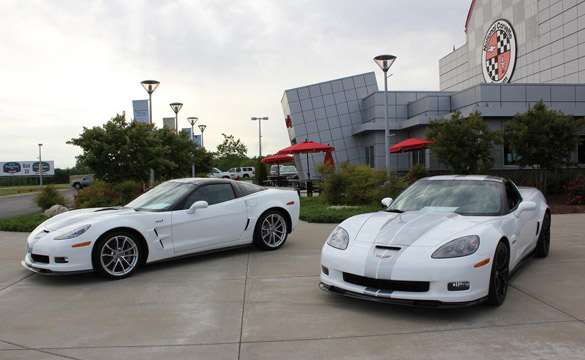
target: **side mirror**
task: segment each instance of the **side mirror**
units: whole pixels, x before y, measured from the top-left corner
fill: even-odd
[[[383,199],[382,198],[381,202],[384,206],[388,207],[392,204],[393,200],[392,198],[388,197],[387,197]]]
[[[520,217],[521,213],[527,211],[532,211],[537,209],[537,206],[535,202],[528,201],[524,201],[520,203],[515,213],[516,218],[517,217]]]
[[[196,212],[197,209],[203,209],[208,207],[209,206],[207,201],[197,201],[191,205],[187,212],[188,214],[192,214]]]

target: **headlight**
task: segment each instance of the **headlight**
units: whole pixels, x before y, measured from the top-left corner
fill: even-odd
[[[54,240],[64,240],[74,238],[79,236],[86,232],[89,229],[91,225],[85,225],[83,226],[78,228],[74,230],[68,232],[62,235],[55,237]]]
[[[347,248],[349,240],[349,236],[346,230],[341,227],[337,226],[332,232],[329,237],[327,241],[327,244],[333,247],[341,250],[345,250]]]
[[[472,254],[476,252],[479,246],[480,242],[480,238],[476,235],[472,235],[459,238],[451,241],[445,244],[438,249],[432,254],[432,258],[438,259],[443,258],[453,258],[467,256]]]

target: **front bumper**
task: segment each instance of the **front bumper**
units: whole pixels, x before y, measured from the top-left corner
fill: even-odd
[[[32,271],[39,274],[46,275],[64,275],[75,274],[91,272],[92,270],[67,271],[58,271],[52,270],[48,268],[40,268],[26,262],[26,260],[22,260],[24,261],[21,261],[21,265],[28,270]]]
[[[485,300],[488,296],[491,267],[491,262],[475,269],[474,265],[491,256],[481,252],[465,257],[450,259],[431,259],[433,248],[415,247],[404,247],[391,257],[381,259],[375,256],[375,245],[355,242],[347,250],[339,250],[325,244],[321,256],[322,271],[320,277],[322,290],[351,297],[381,302],[416,306],[439,307],[458,307],[474,305]],[[377,283],[405,283],[407,287],[394,287],[378,288]],[[469,288],[453,290],[452,283],[467,283]],[[356,277],[364,280],[355,281]],[[424,285],[422,289],[418,285]]]

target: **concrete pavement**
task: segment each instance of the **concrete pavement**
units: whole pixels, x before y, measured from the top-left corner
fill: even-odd
[[[48,277],[30,273],[20,266],[26,234],[0,232],[0,359],[294,359],[483,359],[584,359],[585,353],[585,215],[553,215],[551,253],[547,259],[531,259],[514,277],[505,304],[498,308],[483,306],[452,310],[424,309],[381,304],[336,296],[319,290],[319,257],[322,244],[334,225],[300,223],[283,248],[275,252],[262,252],[249,248],[184,259],[148,266],[127,280],[107,281],[90,274],[59,277]]]

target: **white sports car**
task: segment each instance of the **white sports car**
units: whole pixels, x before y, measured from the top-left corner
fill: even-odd
[[[27,238],[26,255],[22,265],[29,270],[44,274],[60,274],[89,271],[93,271],[110,278],[119,279],[131,275],[139,265],[187,255],[252,244],[261,249],[274,250],[282,246],[298,221],[300,204],[296,191],[268,189],[248,183],[222,179],[203,179],[194,178],[167,181],[139,197],[123,208],[96,208],[75,210],[58,215],[42,223]]]
[[[419,180],[402,193],[394,202],[388,197],[381,202],[388,207],[385,211],[354,216],[346,220],[333,230],[322,248],[320,286],[323,290],[347,296],[377,301],[420,306],[449,307],[472,305],[484,301],[494,305],[502,305],[506,296],[509,277],[531,254],[545,258],[549,253],[551,216],[544,197],[538,189],[525,187],[517,188],[510,180],[489,176],[438,176]]]

